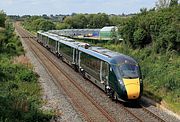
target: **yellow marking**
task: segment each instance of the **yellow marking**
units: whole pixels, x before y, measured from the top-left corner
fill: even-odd
[[[127,92],[128,99],[137,99],[139,97],[140,91],[140,82],[139,78],[131,79],[124,79],[123,77],[123,81]]]

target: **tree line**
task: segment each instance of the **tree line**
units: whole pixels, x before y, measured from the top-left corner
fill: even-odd
[[[64,29],[68,28],[75,29],[81,29],[88,28],[92,29],[97,28],[104,28],[102,27],[107,26],[118,25],[122,21],[124,20],[126,16],[124,15],[121,16],[117,15],[109,15],[105,13],[99,13],[95,14],[72,14],[72,16],[68,16],[64,18],[63,22],[60,22],[58,28],[56,29]]]
[[[27,16],[27,17],[24,22],[24,25],[27,29],[36,31],[39,30],[43,30],[45,31],[55,29],[76,29],[93,28],[102,28],[105,26],[117,25],[127,18],[124,16],[125,17],[115,15],[111,15],[113,16],[104,13],[92,14],[75,14],[75,13],[70,16],[65,16],[61,22],[54,22],[49,18],[42,16]]]
[[[169,51],[173,50],[180,51],[180,25],[179,21],[180,17],[180,6],[178,5],[173,5],[173,6],[161,9],[156,10],[154,9],[147,11],[143,11],[135,16],[131,18],[129,18],[123,23],[119,25],[119,32],[121,35],[124,41],[123,42],[133,48],[142,48],[148,46],[152,46],[153,50],[157,53],[165,51]]]
[[[30,31],[35,31],[42,30],[46,31],[55,29],[55,24],[51,21],[44,18],[40,16],[27,16],[29,17],[25,18],[25,20],[23,24],[25,28],[29,30]]]

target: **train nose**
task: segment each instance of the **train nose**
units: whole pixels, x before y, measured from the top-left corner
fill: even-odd
[[[140,85],[139,78],[135,78],[137,79],[123,79],[126,91],[127,91],[127,95],[128,99],[137,99],[139,97],[140,93]]]

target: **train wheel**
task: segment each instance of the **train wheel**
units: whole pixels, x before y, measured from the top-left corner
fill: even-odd
[[[106,91],[107,96],[113,100],[114,100],[114,91],[110,88],[105,88],[105,93]]]
[[[78,68],[76,64],[72,64],[73,69],[77,72],[78,72]]]
[[[81,75],[84,76],[82,77],[86,79],[85,75],[85,71],[81,69],[80,68]]]
[[[116,102],[117,104],[118,98],[118,94],[114,91],[113,90],[112,96],[112,100]]]

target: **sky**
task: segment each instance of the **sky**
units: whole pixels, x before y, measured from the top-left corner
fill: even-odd
[[[6,12],[6,14],[11,15],[37,15],[48,14],[46,15],[54,14],[52,15],[58,14],[62,14],[81,13],[97,13],[102,12],[100,13],[115,14],[122,14],[122,13],[126,14],[135,13],[139,12],[140,8],[147,8],[149,9],[155,7],[155,2],[158,0],[0,0],[0,10],[2,10]]]

